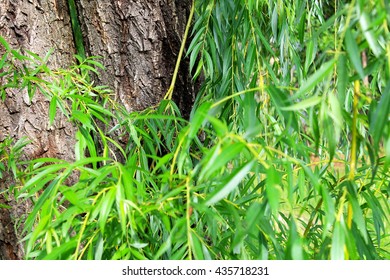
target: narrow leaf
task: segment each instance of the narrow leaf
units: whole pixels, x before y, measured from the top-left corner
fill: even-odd
[[[49,111],[49,125],[51,126],[53,123],[56,115],[57,103],[57,97],[55,96],[54,95],[50,102]]]
[[[324,78],[330,74],[336,59],[332,59],[324,64],[312,75],[305,81],[304,81],[302,85],[294,95],[291,99],[295,100],[296,99],[307,93],[319,84]]]
[[[374,144],[377,148],[378,147],[380,140],[382,136],[385,131],[384,128],[389,122],[390,114],[390,81],[389,81],[386,86],[383,92],[380,100],[373,117],[370,124],[370,129],[374,139]]]
[[[368,15],[367,12],[363,11],[359,19],[359,23],[363,31],[363,35],[364,35],[371,49],[376,57],[379,57],[382,52],[382,47],[380,46],[378,41],[375,37],[370,26],[372,26]]]
[[[337,62],[337,95],[340,103],[342,107],[344,107],[345,103],[347,88],[348,79],[347,68],[347,63],[346,55],[343,53],[342,55],[341,53]]]
[[[236,188],[241,181],[248,173],[251,169],[255,161],[251,161],[246,164],[236,171],[233,175],[229,177],[225,184],[223,184],[212,193],[206,200],[205,204],[208,206],[212,205],[220,201]]]
[[[11,49],[7,41],[1,36],[0,37],[0,42],[5,48],[8,52],[11,50]]]
[[[318,96],[313,96],[295,104],[286,107],[282,107],[279,109],[287,111],[297,111],[305,109],[309,107],[312,107],[316,105],[321,102],[322,98]]]
[[[344,221],[342,220],[336,222],[334,227],[333,234],[331,250],[331,259],[334,260],[343,260],[344,258],[345,235],[343,227],[344,225]]]
[[[355,68],[361,79],[364,79],[365,76],[361,61],[360,54],[357,43],[356,42],[350,29],[347,29],[345,37],[345,43],[347,52],[352,63]]]

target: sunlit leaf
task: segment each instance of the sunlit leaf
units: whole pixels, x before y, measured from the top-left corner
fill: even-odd
[[[382,52],[382,49],[378,41],[375,37],[372,29],[373,27],[371,23],[368,15],[366,11],[363,11],[359,19],[359,22],[361,27],[363,31],[363,33],[371,49],[376,57],[379,57]]]
[[[327,76],[331,73],[331,71],[333,68],[335,61],[336,60],[332,59],[324,64],[316,71],[305,81],[303,81],[303,83],[296,93],[293,95],[292,99],[296,99],[307,93],[316,87],[319,83],[321,81]]]
[[[370,125],[370,129],[372,133],[374,140],[375,145],[378,146],[381,138],[385,131],[384,132],[384,127],[389,124],[390,116],[390,82],[388,82],[383,92],[379,102],[378,106],[375,111],[372,119]]]
[[[339,221],[336,221],[333,232],[332,241],[331,252],[331,256],[330,256],[332,260],[344,260],[345,257],[344,252],[345,240],[345,236],[344,229],[345,225],[343,220]]]
[[[290,111],[297,111],[305,109],[316,105],[321,102],[322,98],[318,96],[313,96],[297,103],[286,107],[282,107],[280,108],[281,110]]]
[[[347,29],[345,36],[345,43],[347,52],[352,63],[355,68],[361,79],[364,79],[365,76],[360,56],[360,52],[358,46],[354,37],[351,30]]]
[[[214,204],[218,202],[224,198],[231,192],[236,188],[241,181],[248,173],[251,169],[254,163],[253,161],[247,163],[239,168],[229,177],[213,192],[208,196],[205,202],[206,205],[209,206]]]
[[[113,186],[105,195],[102,199],[102,201],[101,205],[99,209],[99,226],[102,233],[104,234],[105,230],[106,224],[107,219],[111,211],[113,203],[114,203],[115,199],[116,190]]]

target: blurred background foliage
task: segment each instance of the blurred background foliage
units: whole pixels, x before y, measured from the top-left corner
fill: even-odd
[[[50,99],[49,123],[53,122],[58,113],[65,114],[77,127],[75,152],[76,162],[69,162],[52,158],[43,158],[25,162],[18,160],[24,142],[20,141],[13,146],[11,139],[0,145],[0,172],[11,170],[20,183],[10,189],[21,199],[30,199],[35,206],[24,223],[26,259],[386,259],[390,258],[389,216],[390,173],[390,38],[389,34],[390,2],[383,0],[360,1],[196,0],[194,6],[195,16],[186,54],[190,59],[191,75],[203,83],[188,121],[183,119],[177,107],[169,97],[153,108],[140,112],[128,112],[114,101],[107,87],[92,85],[87,73],[103,67],[96,59],[76,56],[78,64],[69,69],[50,70],[46,65],[47,58],[42,59],[31,53],[25,56],[10,48],[5,41],[0,40],[7,50],[1,60],[2,77],[8,81],[0,87],[3,100],[7,88],[27,88],[31,97],[38,92]],[[15,60],[24,60],[24,68],[15,67]],[[79,179],[70,185],[68,179],[75,173]]]

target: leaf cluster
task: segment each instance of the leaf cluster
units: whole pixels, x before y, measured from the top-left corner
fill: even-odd
[[[67,70],[52,71],[42,64],[39,73],[44,72],[50,79],[31,79],[32,70],[6,72],[17,73],[20,81],[32,80],[34,86],[50,100],[49,121],[53,124],[59,110],[77,127],[74,163],[53,159],[35,159],[21,164],[19,196],[33,201],[34,208],[25,222],[26,257],[36,259],[389,259],[390,129],[390,102],[389,7],[384,1],[335,1],[330,7],[327,1],[313,1],[197,0],[195,4],[196,17],[187,54],[194,80],[201,76],[204,81],[188,121],[183,119],[176,105],[170,100],[164,100],[157,106],[141,112],[128,112],[114,101],[105,87],[96,86],[87,79],[88,72],[102,66],[93,58],[79,59],[79,64]],[[28,87],[29,82],[21,82],[11,86]],[[9,56],[13,53],[2,39]],[[70,182],[75,173],[79,180]]]

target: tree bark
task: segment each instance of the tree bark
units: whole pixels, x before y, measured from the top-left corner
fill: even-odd
[[[102,84],[106,84],[114,89],[120,102],[130,111],[143,109],[156,104],[162,99],[168,90],[187,21],[187,17],[190,9],[191,0],[124,0],[108,1],[98,0],[94,1],[80,0],[78,2],[79,17],[82,27],[87,54],[94,56],[101,56],[106,69],[97,80]],[[181,66],[176,88],[175,100],[185,115],[192,104],[194,96],[194,90],[188,74],[188,61],[184,60]]]
[[[76,0],[78,14],[82,29],[85,49],[88,55],[101,56],[103,65],[107,68],[98,77],[94,77],[97,84],[108,85],[113,89],[118,101],[131,111],[140,110],[158,103],[168,90],[171,80],[190,8],[190,0],[120,0],[102,1]],[[32,51],[43,57],[51,48],[55,49],[49,60],[49,68],[68,67],[74,61],[72,55],[76,54],[71,25],[67,0],[0,0],[0,35],[8,41],[13,48]],[[8,90],[5,101],[0,101],[0,142],[9,137],[17,140],[26,135],[33,142],[25,148],[24,159],[32,159],[40,157],[54,157],[70,161],[74,160],[75,129],[65,118],[58,115],[52,128],[48,124],[48,115],[49,101],[37,93],[30,102],[24,90]],[[25,203],[17,202],[11,197],[2,195],[3,191],[9,188],[13,181],[12,175],[8,174],[0,182],[0,203],[12,208],[0,208],[0,259],[19,259],[23,257],[23,248],[19,242],[20,236],[15,228],[15,221],[28,212],[29,206]],[[187,117],[194,98],[194,91],[188,71],[188,60],[183,60],[175,89],[174,99]],[[0,57],[5,51],[0,45]]]

